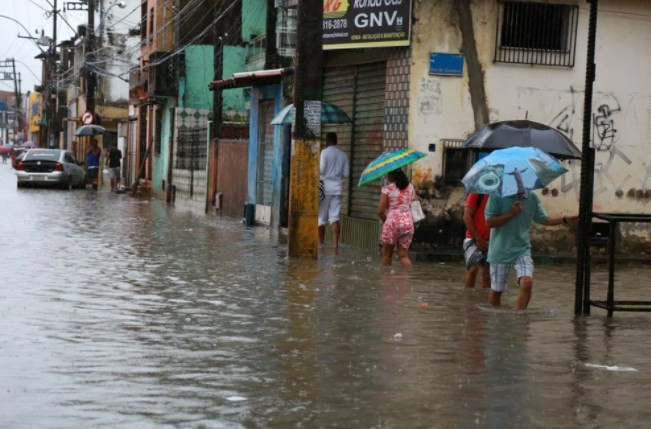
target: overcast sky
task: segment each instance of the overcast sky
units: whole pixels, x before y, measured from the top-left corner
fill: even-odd
[[[33,58],[41,52],[31,40],[17,38],[17,34],[26,35],[25,31],[19,25],[8,19],[0,18],[0,60],[11,58],[16,58],[17,72],[21,73],[23,93],[33,90],[34,86],[40,83],[41,73],[41,61]],[[46,36],[52,37],[53,17],[45,12],[53,8],[49,5],[55,0],[0,0],[0,15],[5,15],[15,19],[21,23],[30,31],[32,36],[44,30]],[[80,11],[63,11],[66,0],[58,0],[58,7],[62,16],[76,29],[78,25],[87,23],[87,13]],[[140,14],[133,10],[132,3],[138,5],[137,0],[130,0],[126,2],[130,7],[121,10],[116,7],[112,11],[117,16],[129,14],[128,19],[124,20],[118,27],[134,26]],[[70,39],[74,33],[59,16],[57,24],[57,42]],[[7,90],[13,90],[13,81],[0,81],[0,89]],[[118,29],[124,31],[123,27]]]

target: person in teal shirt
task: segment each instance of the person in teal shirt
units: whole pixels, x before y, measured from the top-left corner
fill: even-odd
[[[519,293],[517,303],[517,309],[526,309],[530,300],[532,292],[534,264],[531,255],[530,229],[533,222],[549,226],[564,224],[576,221],[577,216],[567,217],[549,217],[543,208],[538,197],[535,193],[527,191],[521,194],[505,197],[491,196],[486,206],[485,213],[487,226],[491,229],[487,259],[490,265],[491,285],[491,291],[489,297],[489,304],[496,306],[501,305],[501,294],[506,290],[508,279],[511,269],[515,268],[519,286]]]

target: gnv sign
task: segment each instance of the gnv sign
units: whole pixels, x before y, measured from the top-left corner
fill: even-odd
[[[323,41],[323,49],[339,49],[394,46],[406,46],[410,45],[411,28],[412,0],[324,0]]]

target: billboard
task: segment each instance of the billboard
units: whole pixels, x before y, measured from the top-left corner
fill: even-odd
[[[27,118],[28,128],[29,132],[38,132],[40,128],[41,123],[42,109],[42,98],[41,93],[36,92],[32,92],[29,96],[28,101]]]
[[[411,30],[412,0],[324,0],[323,37],[323,50],[401,46],[406,46],[410,45]]]

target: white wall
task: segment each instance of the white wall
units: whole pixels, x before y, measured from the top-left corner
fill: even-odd
[[[129,71],[131,67],[138,66],[138,58],[140,54],[139,36],[128,36],[128,30],[138,27],[140,19],[140,0],[121,0],[127,7],[112,6],[118,0],[102,0],[102,6],[97,8],[96,26],[98,32],[102,31],[102,47],[99,53],[100,58],[99,63],[104,74],[100,79],[102,93],[106,102],[111,103],[124,103],[128,102],[129,84]]]
[[[651,45],[651,2],[640,0],[601,0],[598,20],[597,69],[594,103],[595,114],[606,126],[593,130],[598,148],[595,182],[595,211],[649,212],[651,190],[642,199],[637,195],[651,189]],[[485,87],[491,121],[527,118],[565,130],[579,148],[581,142],[588,16],[588,4],[581,0],[565,2],[580,6],[576,61],[573,68],[516,65],[493,63],[496,30],[497,4],[494,0],[472,2],[475,37],[480,61],[485,73]],[[410,91],[410,146],[426,152],[428,144],[437,143],[437,150],[415,166],[415,179],[426,182],[441,174],[443,154],[440,138],[464,138],[474,131],[474,119],[468,86],[467,63],[463,77],[430,76],[428,72],[429,52],[460,53],[461,38],[455,12],[450,8],[452,0],[442,1],[414,1],[416,21],[412,46],[412,75]],[[542,200],[551,213],[569,213],[577,210],[580,170],[577,163],[572,163],[568,175],[550,185],[550,190],[556,189],[559,196],[546,195]],[[600,138],[609,123],[615,131],[612,138]],[[628,196],[631,189],[636,196]]]

